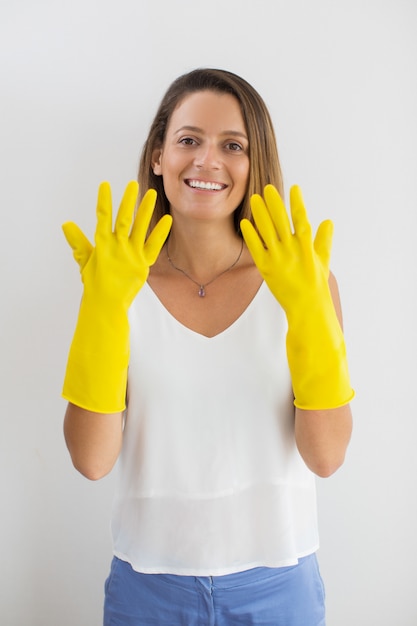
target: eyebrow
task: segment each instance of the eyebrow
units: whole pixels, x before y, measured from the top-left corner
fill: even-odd
[[[187,125],[185,125],[178,129],[174,134],[177,134],[185,130],[204,134],[204,130],[198,127]],[[234,130],[226,130],[219,133],[222,135],[227,135],[232,136],[241,137],[247,140],[248,140],[248,138],[246,134],[242,132]]]

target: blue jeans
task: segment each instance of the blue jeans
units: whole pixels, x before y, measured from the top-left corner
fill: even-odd
[[[112,562],[110,574],[105,585],[104,626],[261,626],[325,626],[324,589],[315,554],[302,558],[296,566],[277,568],[256,568],[231,575],[207,577],[181,576],[160,574],[143,574],[134,571],[129,564],[115,557]]]

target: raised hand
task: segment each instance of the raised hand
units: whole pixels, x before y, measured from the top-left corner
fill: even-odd
[[[156,191],[148,190],[134,216],[139,187],[135,181],[127,185],[113,228],[112,217],[111,191],[108,183],[101,183],[99,190],[97,208],[97,224],[94,247],[76,225],[70,222],[63,225],[64,233],[80,268],[84,289],[76,328],[69,354],[62,396],[71,402],[85,409],[101,413],[115,413],[124,410],[129,358],[129,333],[128,310],[133,300],[147,279],[150,266],[155,262],[169,232],[173,220],[168,214],[160,220],[151,233],[147,235],[156,199]]]
[[[306,409],[320,409],[335,408],[349,402],[354,394],[350,386],[343,333],[336,315],[328,282],[333,226],[331,221],[321,222],[314,241],[299,187],[291,187],[290,201],[293,230],[284,203],[276,189],[271,184],[264,188],[264,198],[256,194],[250,199],[255,228],[249,220],[241,220],[242,234],[255,263],[268,286],[285,311],[288,320],[287,353],[292,379],[296,406]]]
[[[63,225],[64,234],[73,251],[74,258],[79,265],[86,295],[92,294],[96,298],[103,299],[103,304],[112,301],[129,307],[133,299],[143,285],[147,278],[150,266],[154,264],[170,230],[172,218],[166,214],[158,223],[147,238],[147,235],[156,200],[156,190],[148,190],[142,200],[136,214],[134,216],[138,193],[138,184],[132,180],[126,187],[117,215],[113,230],[111,189],[109,183],[103,182],[99,188],[97,207],[97,223],[94,248],[76,224],[68,222]]]
[[[242,220],[241,227],[245,241],[257,267],[269,287],[288,315],[296,308],[309,305],[324,297],[329,298],[330,294],[328,286],[329,268],[333,229],[333,224],[329,220],[321,223],[313,243],[311,226],[308,219],[299,187],[292,187],[290,191],[290,201],[293,230],[284,203],[275,187],[268,185],[264,191],[264,199],[259,195],[252,196],[251,201],[252,212],[257,231],[248,220]]]

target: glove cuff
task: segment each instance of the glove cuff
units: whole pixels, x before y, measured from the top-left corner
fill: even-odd
[[[299,321],[295,328],[290,326],[287,335],[287,354],[295,399],[294,403],[296,407],[308,410],[322,410],[336,408],[349,403],[355,395],[351,386],[346,353],[346,348],[342,330],[334,312],[327,310],[327,314],[320,319],[306,315],[304,321]]]
[[[82,408],[99,413],[116,413],[124,410],[126,406],[127,375],[129,360],[129,325],[126,311],[106,311],[104,307],[90,307],[82,302],[76,329],[69,353],[62,394],[65,399]]]

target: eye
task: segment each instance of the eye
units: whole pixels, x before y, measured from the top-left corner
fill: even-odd
[[[198,143],[191,137],[184,137],[179,140],[179,142],[180,144],[188,146],[196,145]]]
[[[230,142],[226,144],[227,151],[228,150],[233,152],[237,152],[242,151],[244,150],[243,146],[236,142]]]

